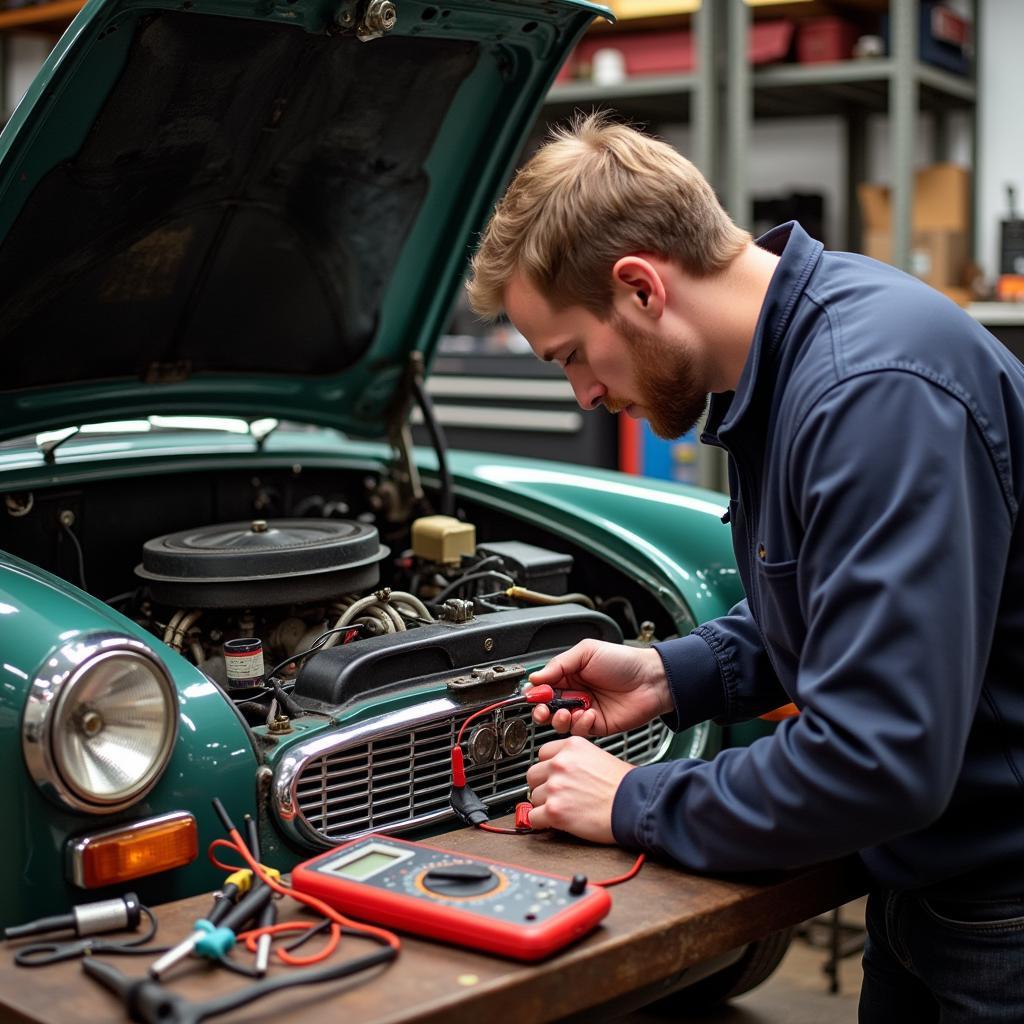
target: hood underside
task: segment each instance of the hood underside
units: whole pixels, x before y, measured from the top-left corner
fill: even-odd
[[[394,32],[366,43],[339,26],[359,23],[362,8],[297,0],[279,5],[192,2],[174,10],[116,2],[91,2],[68,31],[0,140],[0,320],[7,361],[0,438],[115,416],[163,412],[209,412],[299,418],[365,436],[383,434],[413,350],[429,357],[465,265],[466,255],[558,65],[596,9],[547,3],[433,5],[400,0]]]

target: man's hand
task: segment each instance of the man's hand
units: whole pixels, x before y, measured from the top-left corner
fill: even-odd
[[[594,842],[609,844],[614,842],[611,824],[613,803],[620,781],[633,767],[584,739],[576,736],[543,744],[538,753],[538,761],[530,767],[526,775],[534,807],[530,814],[530,826],[535,829],[556,828]]]
[[[595,640],[584,640],[531,675],[529,680],[532,685],[548,684],[557,689],[586,690],[591,695],[592,707],[584,711],[557,710],[553,717],[548,706],[538,705],[533,712],[533,719],[538,724],[550,723],[558,731],[580,736],[602,736],[640,726],[662,714],[671,713],[674,709],[660,655],[653,649],[636,648]]]

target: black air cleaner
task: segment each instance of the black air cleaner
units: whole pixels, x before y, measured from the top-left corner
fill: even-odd
[[[283,519],[216,524],[160,536],[145,543],[142,564],[136,567],[136,575],[148,583],[154,600],[165,604],[203,608],[260,607],[318,600],[373,589],[379,582],[379,563],[390,551],[380,544],[377,528],[360,522],[343,520]]]

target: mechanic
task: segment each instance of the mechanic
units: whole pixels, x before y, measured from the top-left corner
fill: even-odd
[[[553,725],[572,736],[545,745],[527,776],[534,804],[532,824],[670,857],[692,871],[739,872],[795,867],[859,852],[871,878],[861,1021],[1024,1021],[1024,540],[1018,512],[1024,492],[1024,366],[943,295],[895,269],[854,253],[826,252],[794,222],[777,227],[755,242],[731,222],[701,174],[671,147],[595,114],[561,130],[518,172],[484,232],[467,288],[473,309],[491,319],[503,309],[540,358],[560,363],[582,408],[604,407],[646,419],[661,438],[679,437],[697,423],[711,394],[702,440],[729,453],[729,521],[746,600],[687,635],[640,649],[585,641],[534,673],[531,682],[591,691],[592,710],[555,713]],[[631,767],[581,737],[633,728],[661,714],[678,730],[710,718],[724,724],[752,718],[790,701],[801,710],[768,736],[713,758]]]

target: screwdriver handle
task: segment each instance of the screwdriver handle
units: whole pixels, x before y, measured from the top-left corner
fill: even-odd
[[[268,886],[261,885],[248,893],[223,917],[219,923],[221,927],[227,928],[237,933],[250,921],[259,915],[273,896],[273,890]]]

